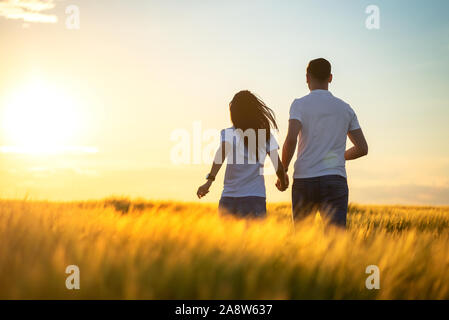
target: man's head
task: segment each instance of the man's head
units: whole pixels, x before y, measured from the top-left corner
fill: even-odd
[[[321,89],[328,90],[328,84],[332,81],[331,64],[326,59],[322,58],[311,60],[307,68],[307,74],[306,76],[308,85],[310,90]]]

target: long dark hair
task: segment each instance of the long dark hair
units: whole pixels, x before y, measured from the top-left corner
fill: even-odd
[[[266,106],[266,104],[259,98],[248,90],[244,90],[239,92],[235,95],[230,103],[230,114],[232,123],[236,129],[241,129],[244,133],[247,129],[251,129],[255,130],[256,136],[256,151],[258,148],[258,129],[264,129],[266,133],[266,143],[270,140],[271,128],[278,130],[278,128],[273,110]],[[257,162],[258,160],[258,152],[256,152]],[[247,140],[245,140],[245,146],[247,146]]]

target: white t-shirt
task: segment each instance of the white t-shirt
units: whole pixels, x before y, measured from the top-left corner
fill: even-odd
[[[259,157],[257,162],[255,151],[250,152],[244,143],[244,136],[241,130],[237,130],[233,127],[221,130],[221,141],[226,143],[226,157],[227,163],[224,182],[224,188],[222,194],[223,197],[244,197],[251,196],[266,197],[265,185],[263,173],[263,166],[268,152],[279,149],[278,143],[271,132],[270,139],[266,144],[266,137],[264,132],[260,131],[260,136],[258,146]],[[248,144],[251,144],[254,140],[248,139]]]
[[[346,149],[347,133],[360,128],[356,115],[352,108],[345,102],[335,97],[328,90],[313,90],[310,94],[299,99],[293,101],[290,111],[290,119],[295,119],[300,121],[302,125],[302,129],[299,138],[297,159],[294,166],[294,178],[304,178],[317,177],[327,175],[338,175],[346,177],[345,162],[344,154]]]

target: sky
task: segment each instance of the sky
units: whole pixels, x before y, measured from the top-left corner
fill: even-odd
[[[449,77],[449,2],[444,0],[422,1],[335,1],[205,1],[75,0],[71,1],[15,0],[0,0],[0,198],[19,198],[61,200],[81,200],[117,196],[137,198],[195,201],[196,188],[204,182],[210,166],[206,155],[215,147],[218,130],[231,126],[228,104],[236,92],[247,89],[257,94],[274,110],[280,126],[279,141],[283,140],[287,128],[289,107],[294,99],[308,94],[304,70],[311,59],[323,57],[332,62],[334,79],[330,87],[332,93],[349,103],[355,111],[370,146],[369,157],[347,163],[350,201],[360,203],[449,205]],[[266,176],[267,201],[290,201],[290,191],[280,193],[274,188],[275,175]],[[223,167],[208,196],[200,201],[217,201],[223,188]],[[379,8],[379,29],[367,28],[366,21],[372,14],[365,11],[370,4]],[[180,149],[183,157],[174,157]]]

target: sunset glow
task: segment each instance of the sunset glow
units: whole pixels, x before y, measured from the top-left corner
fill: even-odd
[[[73,99],[62,90],[56,86],[45,83],[41,81],[33,81],[13,93],[7,101],[3,116],[3,129],[7,140],[10,144],[2,147],[2,151],[7,152],[19,151],[21,153],[53,153],[71,149],[70,144],[72,140],[78,132],[79,128],[80,115],[77,112],[77,107]]]
[[[370,147],[369,156],[347,164],[350,202],[390,204],[449,204],[449,150],[446,146],[449,139],[448,42],[448,1],[420,2],[378,0],[374,3],[359,1],[242,1],[116,1],[111,5],[98,1],[22,1],[0,0],[0,39],[4,47],[0,61],[0,194],[6,198],[21,198],[26,194],[39,199],[62,200],[79,200],[117,195],[158,199],[197,201],[195,190],[210,170],[210,155],[214,155],[219,131],[230,126],[229,102],[239,90],[249,90],[259,96],[275,113],[279,128],[278,138],[281,148],[285,138],[292,101],[308,94],[305,72],[309,61],[321,56],[332,62],[333,80],[330,87],[332,94],[346,101],[355,110]],[[267,202],[290,202],[290,193],[276,191],[276,174],[266,174]],[[224,170],[220,170],[207,201],[218,202],[223,186]],[[46,168],[37,174],[34,168]]]

